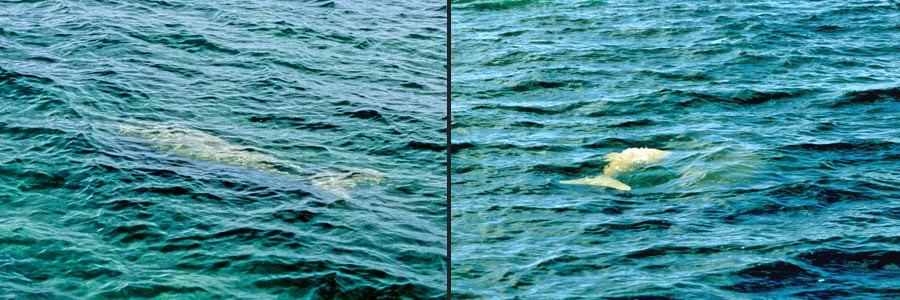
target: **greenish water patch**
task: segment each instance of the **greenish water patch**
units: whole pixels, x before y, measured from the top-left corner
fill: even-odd
[[[846,299],[896,298],[900,293],[897,277],[900,187],[900,101],[896,69],[900,68],[900,6],[891,1],[758,2],[716,1],[673,3],[658,1],[453,1],[452,198],[453,296],[459,299]],[[627,192],[558,182],[603,174],[606,154],[636,147],[647,147],[673,151],[670,158],[617,177],[634,188]]]
[[[239,3],[164,1],[6,1],[0,5],[0,175],[0,298],[21,299],[437,299],[446,294],[445,134],[445,90],[446,8],[439,3],[421,1],[356,3],[335,1],[262,1]],[[120,129],[128,127],[145,129],[142,135]]]

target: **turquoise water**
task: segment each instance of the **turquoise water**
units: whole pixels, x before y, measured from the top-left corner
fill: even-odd
[[[900,296],[900,130],[900,4],[894,1],[694,1],[687,3],[656,1],[478,1],[452,1],[452,142],[452,291],[455,299],[894,299]],[[668,159],[617,177],[634,189],[626,191],[558,183],[603,173],[606,154],[634,147],[650,147],[672,151]]]
[[[0,299],[265,299],[442,298],[446,293],[445,119],[446,7],[434,1],[381,1],[364,3],[335,1],[3,1],[0,5],[0,220]]]

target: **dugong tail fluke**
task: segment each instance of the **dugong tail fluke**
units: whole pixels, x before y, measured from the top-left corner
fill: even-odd
[[[588,185],[595,186],[608,187],[613,188],[619,190],[627,191],[631,190],[631,187],[620,181],[615,179],[608,175],[598,175],[600,176],[571,180],[561,180],[560,182],[561,184],[582,185]]]
[[[612,188],[626,191],[631,190],[631,187],[624,183],[613,178],[615,175],[634,170],[641,165],[658,162],[664,159],[669,152],[663,150],[648,148],[628,148],[619,153],[609,153],[604,157],[608,163],[604,168],[603,174],[593,177],[571,180],[561,180],[560,184],[587,185]]]

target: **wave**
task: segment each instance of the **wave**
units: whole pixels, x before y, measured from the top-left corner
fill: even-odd
[[[462,150],[476,148],[476,145],[472,143],[455,143],[451,145],[450,150],[451,153],[456,153]]]
[[[843,95],[829,104],[830,107],[834,108],[857,105],[866,105],[882,103],[900,102],[900,88],[890,88],[886,89],[878,89],[858,91],[848,92]]]
[[[523,8],[540,2],[536,0],[467,0],[465,1],[454,1],[454,4],[459,5],[459,9],[482,11],[500,11],[510,9]]]
[[[620,223],[608,223],[593,225],[583,229],[583,234],[588,234],[593,235],[597,234],[604,235],[612,235],[618,233],[624,233],[630,231],[635,231],[666,230],[676,224],[666,220],[645,220],[631,223],[624,222]],[[647,255],[634,253],[626,255],[626,257],[633,258],[637,258],[649,256]],[[651,252],[658,253],[662,253],[666,251],[663,249],[656,249]]]
[[[0,82],[6,87],[7,84],[16,84],[15,88],[11,89],[7,88],[0,90],[1,91],[17,91],[21,89],[29,89],[29,84],[42,85],[49,85],[54,83],[54,80],[50,78],[36,75],[16,72],[0,67]],[[28,93],[31,94],[39,94],[37,93]]]
[[[723,289],[747,293],[757,293],[782,289],[790,287],[811,287],[815,285],[820,275],[799,265],[784,261],[774,261],[776,262],[765,263],[743,269],[729,275],[740,278],[739,282],[732,285],[722,286]]]
[[[589,82],[584,81],[552,82],[546,81],[524,81],[506,89],[509,91],[518,92],[527,92],[538,89],[575,89],[586,86]]]
[[[572,165],[543,164],[539,164],[529,167],[528,171],[533,173],[552,174],[572,176],[591,173],[592,174],[602,172],[602,167],[606,165],[605,161],[601,159],[601,160],[579,162]]]
[[[881,151],[899,148],[898,144],[893,142],[876,140],[849,140],[844,142],[824,143],[819,144],[813,143],[807,143],[788,145],[781,147],[780,150],[785,151],[800,150],[804,151],[823,152],[861,151]]]
[[[588,102],[578,102],[574,103],[570,103],[547,107],[525,106],[510,105],[490,104],[485,104],[477,105],[472,107],[473,110],[482,109],[503,110],[526,113],[542,115],[554,115],[563,113],[591,104]]]
[[[822,248],[805,252],[797,256],[797,259],[826,271],[842,273],[850,272],[855,273],[882,273],[885,275],[900,273],[900,251],[886,250],[852,251],[842,250],[831,248]]]
[[[241,53],[241,51],[223,46],[218,44],[201,34],[184,33],[164,34],[157,35],[151,34],[140,33],[133,31],[126,31],[130,37],[152,44],[162,45],[170,48],[183,50],[190,53],[205,52],[213,52],[230,55],[236,55]]]
[[[785,99],[802,97],[811,91],[765,91],[743,90],[721,95],[688,91],[663,89],[655,93],[658,97],[666,97],[673,96],[684,99],[676,104],[679,106],[688,107],[712,103],[713,104],[731,104],[741,106],[749,106],[758,105]]]
[[[582,80],[558,81],[543,81],[523,80],[507,86],[477,92],[468,94],[470,97],[482,99],[494,99],[498,97],[508,96],[514,94],[532,92],[542,90],[565,90],[572,91],[585,89],[591,86],[590,82]]]
[[[802,199],[815,200],[821,205],[827,205],[841,202],[845,202],[867,200],[872,200],[876,199],[864,192],[859,187],[849,186],[844,186],[839,182],[836,184],[825,179],[809,182],[788,184],[776,187],[765,193],[768,196],[777,199],[791,200],[794,199]],[[782,209],[776,210],[781,211]]]
[[[657,125],[658,124],[654,121],[650,119],[642,119],[638,120],[632,121],[627,121],[609,126],[609,127],[614,128],[621,128],[640,127]]]
[[[664,141],[657,138],[646,140],[611,138],[605,138],[600,140],[582,145],[581,147],[589,149],[621,149],[645,147],[648,148],[660,148],[664,146]]]
[[[361,119],[372,120],[382,122],[388,122],[386,118],[378,111],[369,109],[365,109],[363,110],[359,110],[351,112],[344,112],[339,115],[348,116],[352,118]]]

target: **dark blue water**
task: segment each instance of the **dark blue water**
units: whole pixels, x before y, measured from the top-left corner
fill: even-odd
[[[438,299],[446,295],[445,122],[446,7],[436,1],[99,1],[38,0],[32,1],[0,1],[0,299]]]
[[[893,1],[695,1],[688,3],[657,1],[453,1],[452,198],[453,296],[461,299],[900,299],[900,101],[900,3]],[[558,183],[603,173],[606,154],[634,147],[647,147],[672,151],[669,159],[618,176],[632,191]]]

